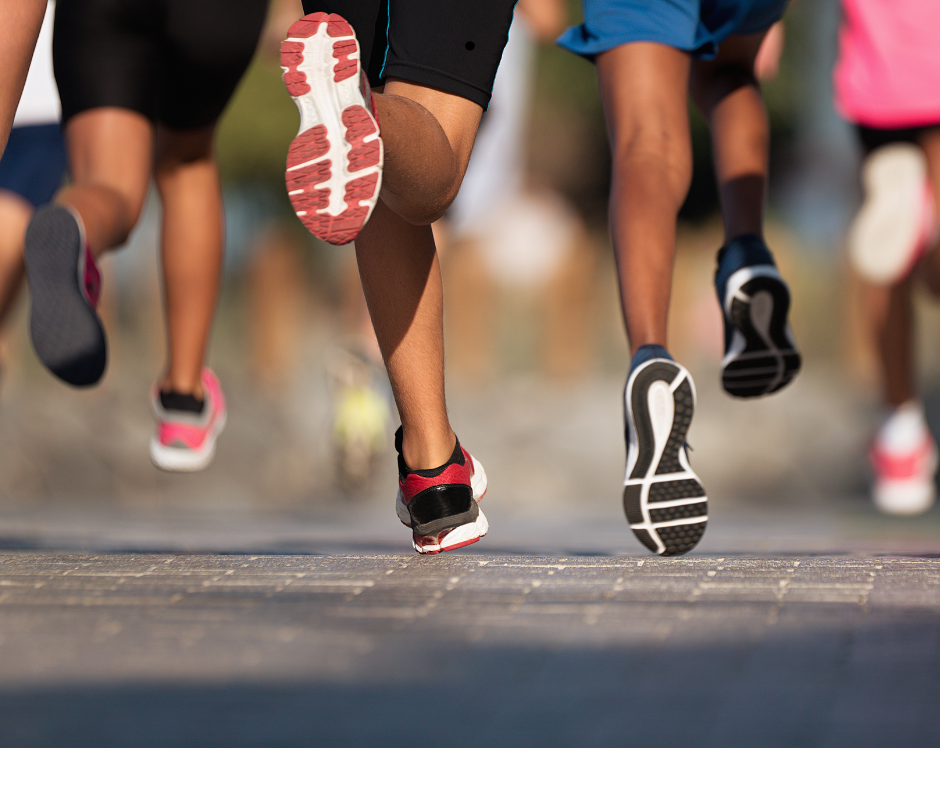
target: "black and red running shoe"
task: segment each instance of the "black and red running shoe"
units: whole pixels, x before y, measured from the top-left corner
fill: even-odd
[[[400,520],[412,529],[414,549],[419,553],[432,554],[454,550],[476,542],[487,533],[489,523],[477,504],[486,492],[487,482],[486,475],[480,463],[461,447],[458,439],[452,457],[443,466],[429,470],[412,470],[406,464],[402,455],[402,428],[395,435],[395,446],[398,453],[399,479],[399,491],[396,503],[396,512]]]
[[[359,43],[350,24],[340,15],[317,12],[305,16],[293,24],[281,46],[281,65],[285,84],[300,113],[300,130],[288,150],[286,178],[287,191],[296,214],[311,233],[322,240],[338,246],[353,241],[369,218],[378,199],[382,178],[383,148],[373,100],[367,79],[361,68]]]

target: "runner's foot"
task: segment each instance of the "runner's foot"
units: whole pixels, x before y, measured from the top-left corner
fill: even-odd
[[[319,12],[306,15],[292,25],[281,47],[281,64],[285,84],[300,113],[300,129],[288,152],[286,179],[288,194],[297,215],[312,234],[323,240],[338,245],[353,241],[369,218],[379,196],[383,159],[383,147],[369,85],[360,65],[359,45],[351,26],[339,15]]]
[[[870,459],[875,478],[872,493],[874,502],[881,511],[895,515],[915,515],[930,510],[936,498],[935,474],[938,466],[938,448],[928,429],[920,404],[912,401],[894,409],[879,429],[870,451]]]
[[[707,523],[707,497],[700,480],[690,467],[686,447],[686,437],[694,411],[695,391],[690,374],[659,345],[644,345],[635,354],[624,392],[627,452],[623,504],[628,522],[636,537],[650,550],[661,555],[678,555],[690,551],[701,539]]]
[[[31,297],[30,316],[30,334],[34,348],[41,362],[56,376],[73,386],[89,386],[99,382],[107,363],[107,340],[97,310],[101,286],[101,274],[85,242],[84,231],[79,217],[67,207],[49,204],[37,210],[26,231],[24,250],[25,264]]]
[[[453,454],[446,464],[438,468],[418,471],[408,468],[402,455],[402,428],[395,435],[395,446],[398,453],[399,479],[399,492],[396,501],[396,513],[401,521],[412,529],[414,549],[419,553],[432,554],[453,550],[476,542],[487,533],[488,525],[485,515],[479,510],[478,502],[485,494],[487,486],[486,474],[478,461],[457,442]]]
[[[225,402],[218,379],[210,369],[204,368],[202,372],[202,381],[205,399],[199,401],[192,395],[161,391],[159,385],[155,384],[151,391],[151,404],[157,424],[150,446],[150,455],[154,465],[165,471],[188,472],[202,470],[210,464],[214,456],[217,438],[225,426],[227,415]]]
[[[789,289],[777,270],[774,260],[762,239],[754,235],[744,235],[736,238],[719,252],[715,285],[724,320],[725,355],[722,364],[722,383],[727,393],[741,398],[762,396],[779,390],[792,381],[801,368],[801,359],[787,321],[790,304]]]
[[[848,233],[848,256],[856,271],[865,279],[876,284],[892,284],[905,278],[917,262],[937,240],[937,222],[925,155],[919,147],[910,143],[894,143],[874,150],[865,160],[862,172],[865,200]]]

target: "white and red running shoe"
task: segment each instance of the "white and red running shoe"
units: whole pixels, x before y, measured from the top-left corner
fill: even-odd
[[[457,442],[453,454],[446,464],[437,469],[416,471],[406,466],[401,451],[403,430],[399,428],[395,436],[395,446],[398,453],[399,479],[399,490],[396,502],[396,513],[401,521],[412,530],[414,548],[418,553],[433,554],[454,550],[476,542],[488,532],[488,521],[478,505],[487,490],[486,474],[478,461]]]
[[[926,425],[920,405],[914,401],[896,408],[879,430],[872,444],[869,455],[874,475],[872,494],[875,505],[883,512],[894,515],[916,515],[930,510],[936,499],[935,475],[938,468],[938,448]]]
[[[225,400],[218,379],[210,369],[204,368],[201,376],[205,397],[201,411],[173,407],[172,397],[185,399],[179,395],[161,396],[160,386],[156,383],[151,390],[151,402],[157,425],[150,446],[150,455],[154,465],[165,471],[190,472],[201,470],[207,467],[214,457],[217,438],[225,426],[227,415]],[[166,400],[167,408],[162,400]]]
[[[296,214],[311,233],[322,240],[338,245],[352,242],[368,220],[378,199],[382,179],[383,148],[373,100],[367,79],[361,68],[359,44],[351,25],[340,15],[317,12],[305,16],[293,24],[281,46],[281,65],[285,84],[300,113],[300,129],[288,152],[286,178],[287,191]]]
[[[905,278],[922,256],[936,243],[938,228],[933,196],[928,177],[926,158],[920,147],[910,143],[899,142],[880,147],[867,156],[863,165],[862,175],[865,197],[864,202],[849,231],[847,241],[848,256],[856,271],[868,281],[878,284],[892,284]]]
[[[25,266],[31,296],[30,313],[30,335],[36,353],[43,365],[59,378],[74,386],[90,386],[100,381],[107,364],[107,339],[97,312],[101,289],[101,274],[85,241],[84,230],[79,216],[69,208],[61,205],[49,204],[39,208],[28,225],[24,245]]]

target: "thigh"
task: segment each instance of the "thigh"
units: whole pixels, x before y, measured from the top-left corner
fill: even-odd
[[[159,105],[159,120],[171,128],[194,129],[213,123],[220,117],[252,59],[262,31],[268,4],[265,0],[162,0],[167,10],[162,42],[162,86]]]
[[[659,149],[667,148],[674,156],[689,157],[688,87],[690,54],[662,44],[647,42],[633,42],[621,45],[597,56],[598,76],[612,150],[617,154],[625,148],[639,144],[655,145]]]
[[[456,157],[460,168],[459,178],[461,181],[467,168],[483,111],[482,107],[472,100],[417,83],[389,78],[383,90],[384,95],[399,95],[416,102],[430,112],[441,126]]]

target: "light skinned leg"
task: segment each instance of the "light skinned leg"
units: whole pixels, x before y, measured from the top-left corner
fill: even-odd
[[[439,262],[430,224],[444,213],[456,194],[467,166],[483,109],[467,99],[411,83],[390,79],[375,99],[386,153],[382,190],[375,211],[356,239],[357,258],[364,292],[402,422],[404,459],[410,468],[429,469],[445,464],[454,450],[455,437],[447,416],[444,390],[443,295]]]
[[[690,91],[696,105],[705,117],[712,131],[713,151],[724,225],[725,244],[744,233],[763,237],[763,217],[768,169],[770,128],[759,86],[754,74],[754,62],[767,31],[752,35],[730,37],[720,45],[718,56],[713,61],[695,61],[691,68]]]
[[[633,353],[644,344],[667,345],[667,320],[675,252],[677,215],[690,185],[692,166],[687,100],[690,57],[684,52],[660,44],[641,42],[622,45],[597,56],[596,63],[612,155],[613,172],[610,203],[610,224],[626,330]]]
[[[213,151],[215,124],[195,130],[173,130],[161,125],[157,130],[154,177],[163,207],[162,242],[162,261],[168,346],[167,368],[161,384],[162,390],[194,395],[201,400],[204,396],[201,375],[221,282],[223,255],[223,210],[220,181]]]
[[[33,206],[17,194],[0,189],[0,329],[4,326],[21,289],[25,274],[23,250],[25,231],[34,211]]]
[[[95,256],[124,244],[138,221],[150,182],[154,136],[152,124],[143,115],[124,109],[107,107],[85,111],[71,118],[66,125],[65,133],[72,183],[57,194],[54,202],[71,207],[82,219],[89,248]]]
[[[0,86],[0,156],[5,149],[17,107],[19,103],[47,5],[46,0],[0,0]]]

